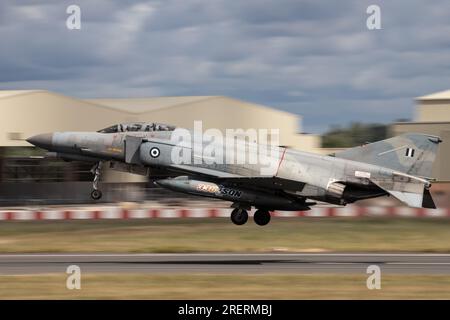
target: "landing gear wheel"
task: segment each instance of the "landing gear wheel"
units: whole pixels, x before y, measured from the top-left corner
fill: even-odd
[[[99,190],[93,190],[91,193],[91,195],[92,199],[97,200],[99,200],[102,196],[102,192]]]
[[[248,214],[246,210],[237,208],[233,210],[231,214],[231,219],[234,224],[238,225],[242,225],[246,223],[248,219]]]
[[[258,225],[262,226],[266,225],[270,222],[271,218],[271,216],[269,212],[265,210],[257,210],[254,215],[254,222]]]

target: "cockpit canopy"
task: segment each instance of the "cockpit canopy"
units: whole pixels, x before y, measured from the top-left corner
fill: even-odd
[[[114,125],[98,131],[96,132],[103,133],[110,133],[131,132],[142,132],[165,131],[171,131],[175,130],[175,126],[159,123],[149,123],[139,122],[137,123],[123,123]]]

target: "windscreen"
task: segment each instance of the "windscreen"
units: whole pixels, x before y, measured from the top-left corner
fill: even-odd
[[[171,131],[175,130],[175,126],[159,123],[123,123],[121,124],[117,124],[98,131],[100,133],[107,133],[128,132],[142,132],[165,131]]]

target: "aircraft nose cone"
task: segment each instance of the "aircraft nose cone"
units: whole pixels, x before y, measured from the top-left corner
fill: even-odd
[[[52,146],[53,134],[51,133],[47,133],[45,134],[41,134],[33,136],[25,140],[29,143],[42,148],[47,149]]]

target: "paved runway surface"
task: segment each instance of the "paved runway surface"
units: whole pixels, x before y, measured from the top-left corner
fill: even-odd
[[[340,253],[333,254],[328,254],[4,254],[0,255],[0,274],[32,274],[65,272],[68,266],[74,264],[80,266],[82,272],[103,272],[114,273],[119,272],[142,273],[245,273],[249,274],[262,273],[296,273],[300,274],[313,273],[365,273],[369,265],[377,265],[381,268],[382,272],[412,274],[450,274],[450,254],[376,254],[370,253],[352,254]]]

